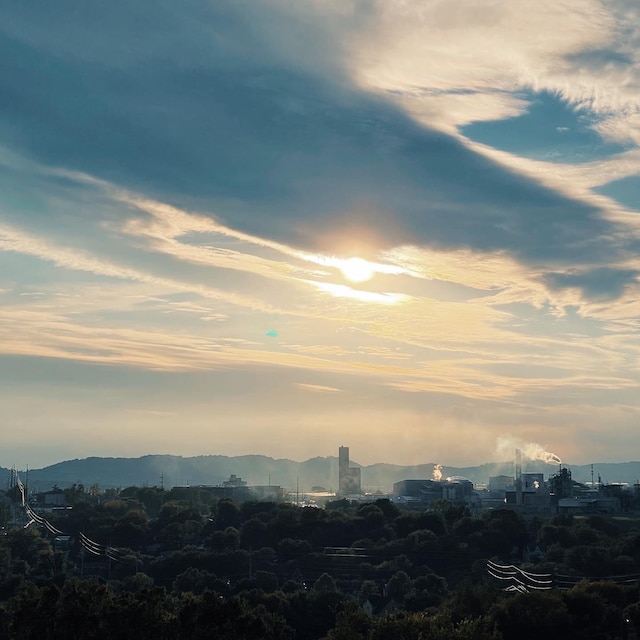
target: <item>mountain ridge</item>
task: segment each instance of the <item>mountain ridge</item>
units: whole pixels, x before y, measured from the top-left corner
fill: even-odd
[[[65,488],[73,484],[96,485],[102,487],[151,486],[218,485],[234,474],[252,485],[279,485],[291,490],[298,487],[300,491],[308,491],[314,486],[322,486],[329,490],[336,490],[338,481],[338,458],[334,456],[322,457],[318,456],[301,462],[283,458],[274,458],[259,454],[228,456],[216,454],[186,457],[169,454],[148,454],[138,457],[102,457],[94,456],[63,461],[38,469],[29,469],[29,485],[32,490],[46,491],[55,485]],[[436,463],[429,462],[416,465],[402,465],[380,462],[369,465],[360,465],[353,460],[352,465],[361,467],[363,489],[390,493],[394,482],[412,478],[431,478]],[[443,477],[463,476],[475,483],[487,483],[492,475],[514,475],[514,462],[495,462],[466,467],[442,466]],[[593,479],[609,483],[616,482],[630,484],[640,483],[640,461],[614,463],[593,463]],[[523,472],[542,472],[546,478],[558,471],[557,466],[538,461],[525,461],[522,467]],[[572,473],[573,479],[580,482],[590,482],[592,478],[592,465],[567,465]],[[10,470],[0,467],[0,473],[11,474]],[[21,472],[24,481],[27,474]]]

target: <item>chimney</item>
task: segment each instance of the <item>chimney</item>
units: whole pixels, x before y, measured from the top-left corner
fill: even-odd
[[[520,449],[516,449],[515,454],[515,473],[516,495],[516,504],[521,505],[523,501],[522,490],[522,474],[521,463],[522,455]]]

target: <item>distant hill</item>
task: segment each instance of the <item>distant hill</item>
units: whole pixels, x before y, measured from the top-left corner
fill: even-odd
[[[336,490],[338,479],[338,457],[317,457],[301,462],[258,455],[251,455],[232,457],[216,455],[185,457],[169,455],[148,455],[137,458],[107,458],[95,457],[65,461],[44,468],[29,470],[29,485],[32,490],[49,490],[54,484],[65,488],[75,483],[81,483],[88,487],[96,483],[99,487],[159,486],[163,481],[165,488],[184,485],[217,485],[228,479],[233,473],[252,485],[279,485],[291,490],[309,491],[312,486],[322,486],[330,490]],[[394,482],[412,478],[432,478],[434,463],[409,466],[378,463],[362,467],[362,481],[365,488],[373,491],[390,492]],[[473,467],[442,467],[443,477],[463,476],[475,483],[486,483],[492,475],[514,475],[513,463],[487,463]],[[600,476],[603,482],[637,483],[640,478],[640,462],[594,463],[594,481]],[[523,472],[540,472],[547,477],[557,472],[557,467],[540,462],[523,462]],[[591,481],[591,465],[567,465],[571,470],[574,481],[587,482]],[[0,472],[8,479],[10,470],[0,468]]]

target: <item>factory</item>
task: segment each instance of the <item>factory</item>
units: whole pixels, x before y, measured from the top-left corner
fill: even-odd
[[[394,502],[400,506],[417,509],[428,508],[433,501],[444,500],[467,506],[472,510],[477,510],[480,505],[478,496],[471,481],[461,476],[452,476],[445,479],[414,479],[404,480],[394,483],[392,495]]]
[[[432,479],[408,479],[394,483],[392,497],[396,505],[414,509],[427,509],[434,501],[445,500],[468,507],[470,511],[493,509],[511,509],[524,515],[577,514],[612,514],[620,512],[624,493],[619,485],[592,484],[588,486],[572,481],[570,470],[559,464],[558,472],[545,481],[543,472],[522,472],[522,453],[518,448],[515,453],[514,476],[500,475],[490,477],[487,488],[476,487],[468,478],[457,476],[442,478],[441,465],[435,465]]]

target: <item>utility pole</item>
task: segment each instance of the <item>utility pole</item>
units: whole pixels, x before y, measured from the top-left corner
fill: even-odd
[[[108,559],[108,580],[112,579],[111,578],[111,563],[112,561],[110,553],[107,553],[106,555]],[[110,535],[109,544],[109,548],[111,548],[112,544],[112,538]]]

